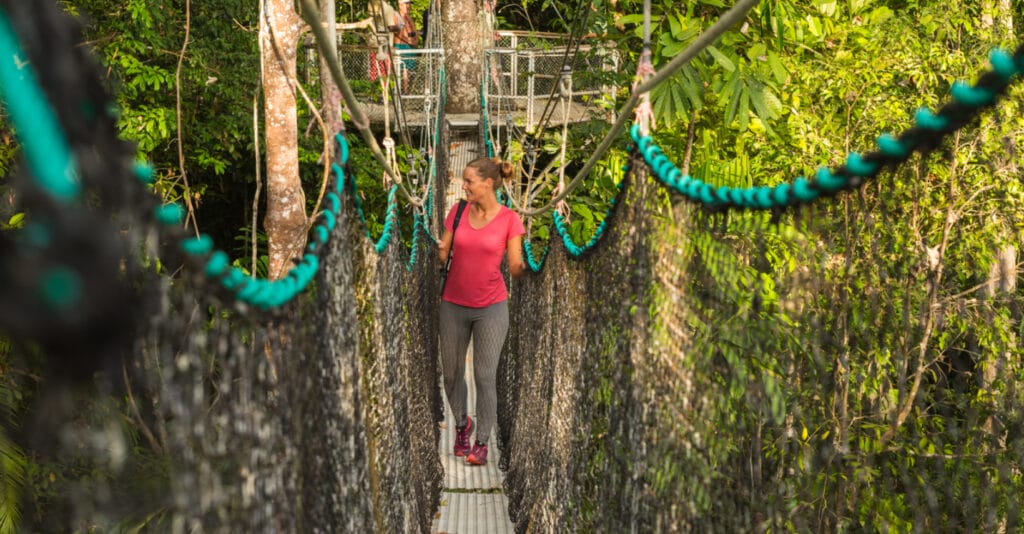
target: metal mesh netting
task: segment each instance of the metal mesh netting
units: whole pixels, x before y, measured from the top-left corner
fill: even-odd
[[[443,90],[439,85],[438,74],[444,64],[442,50],[417,48],[403,50],[393,49],[396,59],[393,66],[390,59],[379,59],[377,46],[342,44],[338,48],[339,61],[343,72],[360,102],[366,116],[373,124],[379,124],[388,119],[389,124],[407,126],[421,126],[435,118]],[[303,67],[307,81],[315,79],[319,68],[314,45],[310,42],[306,46],[306,60]],[[388,109],[384,108],[382,79],[388,79]],[[401,95],[398,104],[394,100],[396,95]]]
[[[566,63],[566,82],[571,89],[571,96],[567,119],[572,122],[584,121],[593,116],[607,115],[601,101],[610,102],[614,91],[610,81],[618,65],[617,53],[613,48],[599,44],[587,44],[570,47],[567,61],[565,35],[499,31],[493,47],[484,49],[485,96],[489,123],[500,126],[513,125],[530,130],[540,122],[547,105],[558,101],[563,81],[562,66]],[[557,111],[551,121],[556,123],[563,120],[562,111]]]

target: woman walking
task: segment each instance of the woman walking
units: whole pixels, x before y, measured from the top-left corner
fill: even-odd
[[[469,163],[463,173],[463,190],[466,200],[454,206],[447,216],[439,247],[442,263],[451,261],[443,291],[440,312],[440,345],[445,391],[456,422],[455,456],[465,456],[468,464],[483,465],[487,462],[487,441],[496,422],[496,373],[500,355],[509,327],[507,300],[508,291],[500,269],[502,260],[507,252],[509,271],[513,277],[520,277],[525,270],[522,254],[522,237],[525,232],[519,215],[497,202],[496,191],[512,173],[512,164],[499,159],[479,158]],[[471,337],[473,342],[474,381],[476,390],[478,420],[476,424],[467,415],[467,387],[465,379],[466,352]],[[470,437],[476,429],[476,442],[470,445]]]

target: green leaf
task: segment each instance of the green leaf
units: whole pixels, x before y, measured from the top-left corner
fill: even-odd
[[[660,54],[662,57],[669,58],[676,56],[684,50],[686,46],[686,44],[682,42],[675,41],[663,46],[661,49]]]
[[[729,102],[726,110],[725,119],[726,124],[730,124],[736,116],[738,108],[741,90],[740,89],[740,82],[738,73],[735,71],[723,89],[722,96],[729,99]]]
[[[765,87],[758,83],[752,85],[748,85],[748,93],[756,115],[764,122],[774,120],[775,116],[767,105],[765,97]]]
[[[678,36],[682,33],[684,21],[679,17],[668,17],[669,24],[670,28],[671,37],[679,41]]]
[[[780,60],[779,56],[773,52],[768,52],[767,57],[767,63],[776,81],[780,84],[782,84],[786,82],[789,76],[788,72]]]
[[[868,17],[869,23],[873,25],[879,25],[893,17],[894,13],[889,7],[881,6],[881,7],[874,9]]]
[[[747,91],[740,92],[739,107],[737,111],[737,118],[739,122],[739,129],[743,131],[747,130],[749,126],[749,114],[750,96]]]
[[[24,212],[13,214],[8,221],[5,226],[7,228],[13,229],[22,227],[25,216]]]
[[[619,17],[617,20],[618,23],[623,25],[630,24],[642,24],[644,18],[642,14],[630,14]],[[652,22],[654,17],[652,15]]]
[[[724,69],[729,72],[734,72],[736,68],[735,64],[719,50],[713,46],[708,46],[706,50],[710,53],[717,63]]]
[[[577,204],[572,207],[573,212],[579,215],[584,218],[587,225],[592,225],[594,220],[594,214],[590,208],[583,204]]]

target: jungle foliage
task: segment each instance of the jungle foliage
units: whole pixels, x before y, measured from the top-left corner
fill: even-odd
[[[1022,402],[1011,380],[983,381],[984,369],[1002,365],[1003,377],[1021,378],[1021,309],[991,315],[969,300],[935,303],[928,282],[967,295],[985,283],[999,251],[1024,239],[1024,187],[1017,150],[1024,145],[1023,93],[1018,87],[995,111],[942,150],[889,174],[884,189],[875,183],[819,209],[817,220],[831,221],[829,276],[804,306],[814,306],[821,323],[802,324],[784,295],[758,281],[799,276],[806,257],[789,243],[750,244],[750,256],[707,265],[698,286],[738,287],[731,301],[697,314],[690,324],[699,348],[679,358],[708,389],[681,441],[704,435],[701,449],[676,462],[647,466],[652,492],[666,501],[685,493],[691,517],[712,513],[722,485],[775,485],[777,494],[758,493],[806,521],[763,518],[782,529],[911,531],[916,520],[896,479],[906,472],[942,483],[941,472],[994,453],[1018,469],[1022,454],[1020,414],[1003,411]],[[651,95],[658,142],[676,161],[707,182],[734,186],[773,185],[842,161],[850,151],[869,150],[878,134],[908,128],[914,108],[942,103],[953,80],[973,79],[993,45],[1012,49],[1024,26],[1024,13],[996,11],[997,1],[873,0],[765,0],[744,21]],[[220,243],[233,243],[239,266],[260,271],[248,258],[256,170],[253,109],[260,96],[256,4],[240,0],[191,3],[190,40],[182,57],[186,3],[181,0],[64,0],[67,10],[83,18],[88,42],[105,66],[118,101],[121,132],[157,170],[156,192],[170,202],[192,194],[199,227]],[[45,515],[47,506],[88,477],[111,477],[110,468],[33,455],[13,439],[39,386],[39,356],[13,359],[11,345],[0,341],[0,532],[15,532],[23,515]],[[499,23],[511,28],[579,32],[615,43],[626,64],[617,80],[623,101],[642,46],[640,2],[527,0],[498,6]],[[654,1],[651,41],[655,68],[672,60],[731,3],[719,0]],[[586,242],[601,220],[627,157],[625,136],[571,200],[571,233],[578,243]],[[129,458],[117,476],[129,482],[125,495],[159,492],[167,461],[144,435],[142,418],[123,416]],[[352,159],[372,234],[380,233],[387,196],[367,150],[356,140]],[[0,115],[0,232],[17,227],[22,219],[6,180],[16,163],[17,145]],[[851,210],[889,209],[897,204],[907,213],[898,225],[861,228],[871,239],[843,231]],[[312,125],[299,154],[310,192],[319,187],[319,134]],[[569,160],[584,161],[605,124],[576,126],[569,134]],[[938,499],[950,508],[946,523],[966,529],[989,510],[956,510],[959,494],[980,489],[964,486]],[[853,301],[860,294],[912,305],[912,311],[943,309],[941,318],[892,309],[880,317]],[[805,340],[819,338],[823,328],[853,348],[836,360],[822,361]],[[996,473],[999,507],[1012,507],[1024,489],[1019,470]],[[951,427],[978,428],[1001,421],[1001,431],[983,432],[948,451],[936,437]],[[758,321],[774,321],[793,320],[792,337],[752,340]],[[127,398],[85,400],[79,416],[132,409]],[[722,259],[710,233],[693,235],[696,257]],[[122,527],[157,524],[161,510],[132,510]],[[907,392],[915,377],[933,382],[951,380],[948,388],[932,388],[917,398]],[[362,18],[362,5],[338,3],[341,19]],[[722,482],[723,475],[756,465],[759,476]],[[549,239],[547,219],[538,218],[533,236]],[[884,339],[885,351],[856,351],[858,338],[870,347]],[[938,279],[928,267],[928,254],[947,269]],[[949,324],[942,336],[928,336],[928,323]],[[743,313],[755,294],[764,306],[754,314]],[[956,379],[949,370],[965,364],[974,374]],[[983,21],[1009,19],[1013,34]],[[300,99],[300,129],[313,121]],[[912,284],[886,274],[913,271]],[[835,302],[848,302],[846,316],[835,310]],[[410,235],[408,213],[403,213],[403,235]],[[667,214],[679,200],[662,198]],[[740,226],[750,214],[740,214],[730,221]],[[544,139],[552,147],[561,140],[548,133]],[[714,216],[693,210],[694,219]]]

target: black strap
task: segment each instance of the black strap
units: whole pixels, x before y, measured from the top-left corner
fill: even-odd
[[[451,267],[454,249],[455,239],[455,234],[463,213],[468,203],[466,200],[460,200],[456,212],[453,223],[451,244],[446,262],[442,274],[441,293],[443,293],[446,284],[447,276]]]

